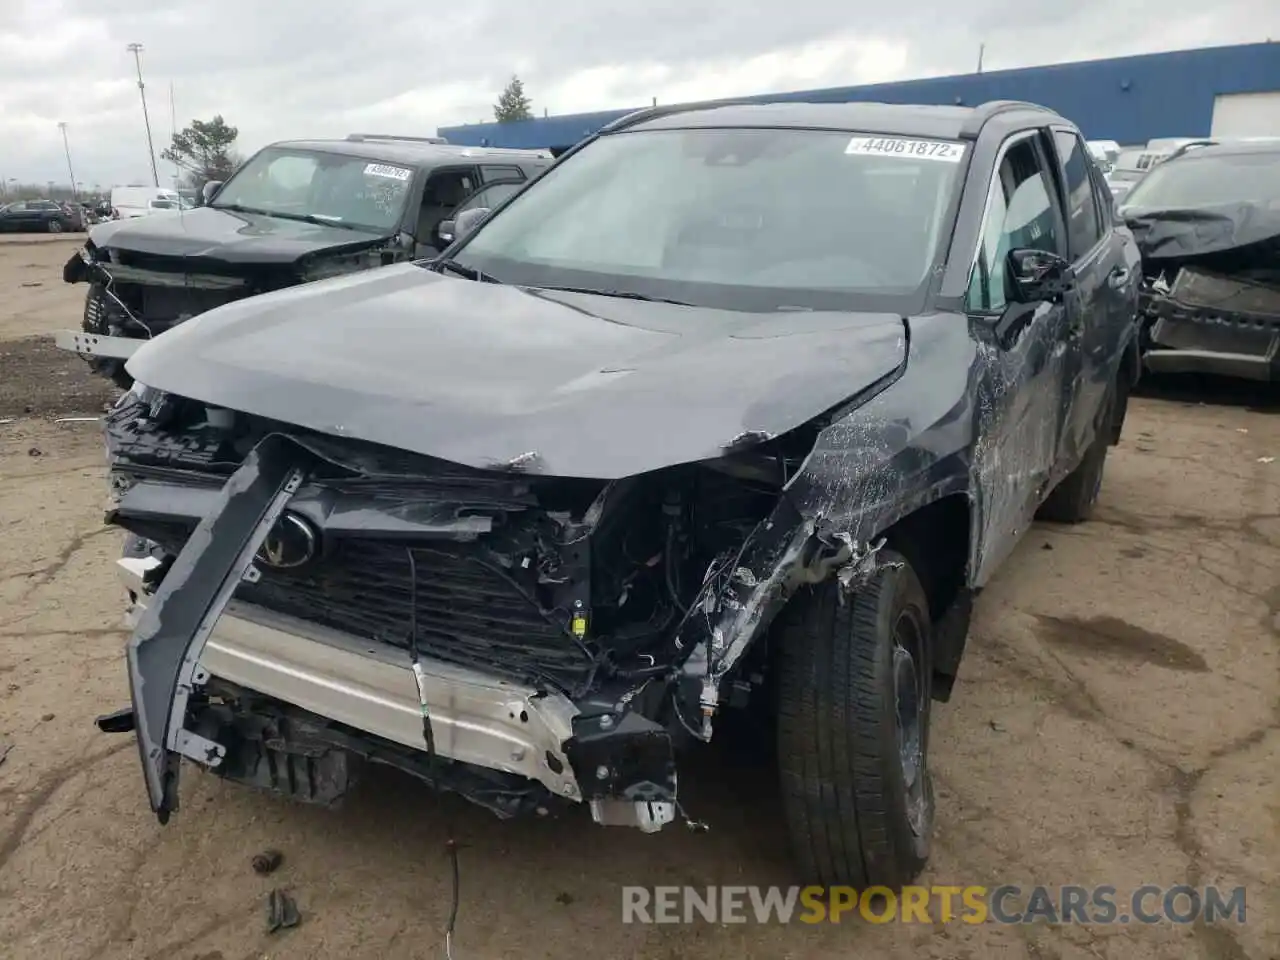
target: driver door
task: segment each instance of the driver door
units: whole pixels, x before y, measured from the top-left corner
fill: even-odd
[[[1021,305],[1013,303],[1008,258],[1010,250],[1031,248],[1068,256],[1067,234],[1054,174],[1055,157],[1043,130],[1018,133],[1004,143],[991,185],[966,301],[979,352],[975,436],[971,483],[977,503],[974,578],[981,585],[1008,556],[1030,523],[1050,484],[1064,424],[1065,397],[1069,388],[1068,347],[1076,333],[1078,314],[1070,296],[1035,305],[1030,316],[1015,326],[1001,325]]]

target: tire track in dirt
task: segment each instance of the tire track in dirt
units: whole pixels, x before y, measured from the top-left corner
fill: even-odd
[[[87,772],[100,763],[129,748],[136,748],[135,742],[131,739],[86,757],[77,758],[58,767],[41,777],[35,791],[17,811],[9,831],[0,841],[0,871],[4,870],[9,861],[21,846],[33,819],[62,787],[78,775]]]

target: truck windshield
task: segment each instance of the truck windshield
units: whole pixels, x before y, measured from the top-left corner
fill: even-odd
[[[1124,203],[1126,211],[1141,209],[1186,209],[1232,203],[1277,204],[1280,200],[1280,150],[1232,154],[1202,154],[1193,152],[1154,168],[1127,196]]]
[[[390,233],[399,225],[410,189],[413,170],[404,166],[320,151],[269,146],[250,159],[221,187],[211,207],[229,208],[301,220],[319,220],[374,233]]]
[[[549,171],[464,240],[455,260],[502,281],[536,287],[573,287],[735,309],[854,309],[872,299],[886,303],[917,294],[929,280],[966,148],[959,142],[885,138],[870,134],[792,129],[686,129],[624,132],[604,136]]]

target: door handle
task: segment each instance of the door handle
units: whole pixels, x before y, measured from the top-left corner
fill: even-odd
[[[1111,287],[1116,288],[1124,286],[1130,278],[1130,268],[1118,266],[1112,270],[1108,276],[1108,282]]]

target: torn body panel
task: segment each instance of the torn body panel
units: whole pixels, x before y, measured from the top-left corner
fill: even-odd
[[[225,749],[186,728],[187,706],[194,689],[208,677],[198,665],[203,646],[241,580],[257,576],[252,560],[306,474],[296,466],[293,444],[283,438],[268,438],[248,455],[243,465],[228,479],[210,513],[202,518],[167,572],[128,644],[130,683],[139,747],[152,808],[163,823],[177,806],[178,757],[183,755],[215,767],[225,757]]]

